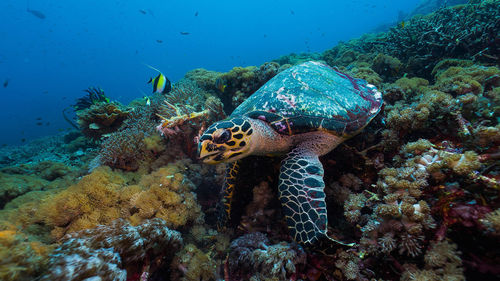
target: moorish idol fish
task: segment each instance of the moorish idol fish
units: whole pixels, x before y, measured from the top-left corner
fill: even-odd
[[[147,82],[152,84],[153,88],[153,93],[167,94],[167,93],[171,91],[171,83],[169,79],[165,76],[157,69],[149,65],[145,65],[152,69],[158,72],[159,74],[154,78],[152,78]]]

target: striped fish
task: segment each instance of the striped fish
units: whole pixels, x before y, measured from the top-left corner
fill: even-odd
[[[151,66],[147,65],[145,65],[156,71],[158,71],[159,74],[154,78],[150,78],[147,84],[151,83],[153,87],[153,93],[168,94],[171,90],[171,83],[169,79],[165,76],[157,69]]]

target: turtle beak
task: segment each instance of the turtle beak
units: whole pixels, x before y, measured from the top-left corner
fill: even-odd
[[[219,147],[215,145],[209,140],[205,140],[203,141],[198,143],[198,151],[199,159],[205,163],[210,164],[217,164],[221,162],[222,158],[223,151],[221,151]]]

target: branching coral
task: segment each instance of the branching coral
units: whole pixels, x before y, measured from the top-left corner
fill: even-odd
[[[152,161],[154,156],[163,150],[163,145],[154,145],[154,140],[161,143],[161,139],[156,138],[155,123],[152,118],[153,112],[148,108],[143,108],[132,112],[129,117],[120,128],[117,132],[112,133],[105,138],[101,145],[101,150],[98,158],[100,163],[111,167],[129,171],[137,170],[142,163]]]
[[[82,280],[86,278],[97,278],[101,280],[125,280],[136,272],[146,276],[154,274],[154,272],[168,257],[172,258],[175,252],[181,247],[183,240],[179,232],[171,230],[167,227],[166,222],[160,219],[153,219],[145,222],[138,226],[134,227],[122,219],[114,220],[109,226],[101,225],[97,227],[66,235],[63,239],[61,246],[54,251],[51,260],[51,267],[48,274],[42,280]]]
[[[218,118],[224,117],[223,107],[220,101],[214,97],[210,97],[205,100],[204,110],[196,112],[194,107],[193,107],[188,104],[172,104],[166,100],[161,114],[157,115],[162,119],[161,124],[156,129],[163,135],[168,136],[172,136],[181,131],[187,131],[182,129],[184,124],[189,124],[192,130],[201,129],[203,125]]]
[[[405,22],[404,28],[400,26],[392,28],[387,32],[373,35],[366,35],[359,39],[355,39],[345,43],[339,44],[334,48],[323,53],[323,58],[329,65],[346,66],[356,61],[366,61],[363,55],[371,61],[379,53],[391,56],[400,60],[406,72],[414,76],[430,78],[430,70],[443,58],[472,58],[476,61],[488,62],[493,64],[497,62],[498,44],[496,37],[497,32],[500,28],[500,23],[497,19],[500,12],[498,4],[494,1],[483,1],[479,3],[472,3],[465,5],[443,8],[431,14],[424,16],[416,16]]]

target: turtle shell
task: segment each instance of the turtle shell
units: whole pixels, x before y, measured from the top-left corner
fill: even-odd
[[[369,84],[364,80],[354,78],[320,62],[310,61],[284,70],[270,80],[233,111],[230,117],[243,116],[263,120],[271,125],[275,130],[281,134],[293,135],[312,131],[325,130],[340,136],[346,136],[356,133],[373,119],[381,109],[382,101],[382,95],[374,86]]]

